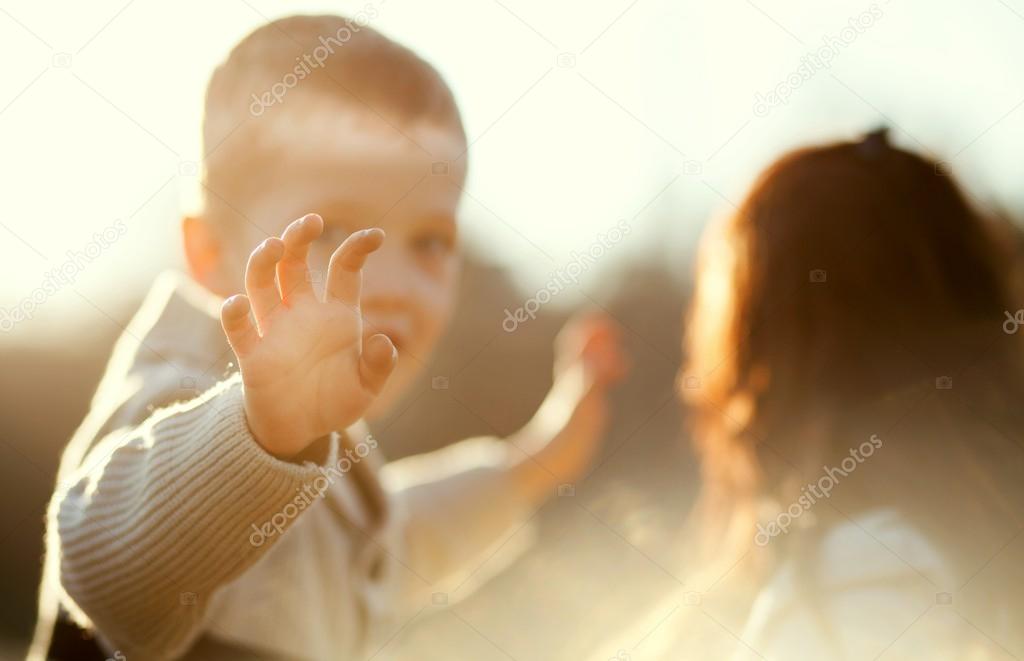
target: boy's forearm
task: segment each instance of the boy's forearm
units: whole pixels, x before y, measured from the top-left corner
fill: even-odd
[[[265,552],[294,519],[280,515],[304,485],[320,474],[313,464],[296,465],[274,459],[255,443],[245,423],[240,383],[235,378],[190,403],[167,409],[136,429],[101,441],[93,455],[101,457],[94,467],[75,476],[74,484],[54,497],[49,515],[51,534],[57,534],[61,584],[67,595],[100,632],[120,649],[155,658],[173,656],[191,644],[200,629],[202,614],[213,591],[239,574]],[[329,456],[336,455],[336,441],[330,441]]]
[[[601,393],[592,391],[581,399],[567,395],[569,387],[556,383],[534,417],[520,430],[507,439],[518,450],[511,455],[508,467],[509,478],[518,490],[534,504],[539,505],[555,494],[559,485],[575,483],[584,474],[592,459],[596,440],[603,432],[603,412],[593,405]]]
[[[571,435],[575,432],[570,427],[551,432],[541,427],[528,426],[507,440],[518,449],[511,454],[506,471],[510,484],[535,507],[540,505],[555,494],[559,485],[572,483],[580,477],[584,468],[580,459],[573,451],[575,447]]]
[[[517,461],[511,462],[507,470],[507,474],[510,486],[527,502],[533,507],[538,507],[554,494],[560,481],[545,469],[524,457]]]
[[[513,435],[518,447],[529,450],[536,450],[549,441],[553,436],[567,427],[572,419],[575,407],[580,398],[579,391],[583,388],[576,375],[566,375],[555,380],[547,395],[530,420],[523,428]]]
[[[537,506],[560,490],[562,485],[573,485],[584,476],[594,460],[607,427],[609,404],[608,399],[609,387],[622,377],[628,366],[618,347],[617,334],[606,318],[586,317],[568,324],[560,334],[556,359],[556,376],[552,387],[534,416],[523,428],[508,439],[519,451],[519,455],[509,465],[508,472],[516,489]]]

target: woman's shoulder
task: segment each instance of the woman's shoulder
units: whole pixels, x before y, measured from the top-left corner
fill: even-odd
[[[839,590],[849,584],[869,586],[873,580],[889,584],[889,578],[911,575],[934,587],[948,585],[954,580],[947,561],[933,540],[894,509],[883,508],[844,518],[822,532],[816,572],[824,584]],[[790,561],[786,570],[796,569]]]
[[[765,577],[752,600],[740,593],[732,594],[720,581],[708,593],[678,591],[668,594],[642,617],[594,651],[593,661],[628,659],[635,661],[665,661],[681,658],[711,658],[744,661],[758,659],[817,660],[824,659],[927,659],[931,661],[1018,659],[1024,609],[989,604],[981,609],[976,602],[992,595],[988,588],[976,594],[964,588],[964,575],[955,571],[941,543],[915,525],[897,509],[884,508],[840,518],[828,525],[792,532],[786,538],[773,540],[769,547],[780,554],[775,570]],[[1017,590],[1004,568],[997,568],[997,580],[1010,581],[1007,592]],[[1007,556],[998,562],[1013,563]],[[1013,602],[1024,598],[1011,594]]]
[[[783,558],[754,601],[741,637],[751,648],[767,658],[901,658],[962,659],[968,651],[999,650],[956,612],[952,601],[957,587],[954,572],[934,541],[893,509],[881,509],[850,517],[820,532],[820,539],[812,551]],[[996,654],[979,658],[1002,658]]]

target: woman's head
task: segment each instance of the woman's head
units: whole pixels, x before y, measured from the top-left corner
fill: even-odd
[[[949,357],[945,341],[959,330],[979,324],[1000,322],[1009,305],[1005,272],[988,227],[970,207],[953,181],[933,162],[888,144],[883,130],[858,141],[800,150],[781,158],[759,178],[737,212],[713,229],[702,248],[698,273],[698,298],[692,312],[688,373],[707,378],[701,395],[719,398],[744,393],[756,398],[784,386],[801,396],[828,399],[869,396],[923,375],[922,362],[940,363]]]
[[[693,413],[694,437],[705,477],[704,509],[714,513],[722,532],[737,528],[736,517],[744,510],[750,523],[760,494],[780,495],[784,481],[804,469],[821,468],[823,458],[863,441],[835,431],[850,421],[849,412],[898,392],[954,374],[969,367],[1012,309],[1006,260],[991,224],[974,211],[950,176],[933,161],[889,145],[885,131],[877,131],[860,140],[798,150],[779,159],[760,176],[736,212],[708,229],[699,253],[695,296],[689,316],[679,391]],[[766,461],[766,450],[777,455],[774,463]]]

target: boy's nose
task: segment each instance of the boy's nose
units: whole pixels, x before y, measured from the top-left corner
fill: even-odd
[[[399,350],[403,352],[411,347],[415,338],[412,318],[406,314],[383,313],[371,310],[364,310],[363,315],[365,322],[363,331],[365,338],[378,333],[383,333],[389,337]]]
[[[364,267],[361,302],[362,310],[392,311],[406,309],[413,304],[415,297],[415,273],[398,259],[395,259],[382,250],[384,254],[374,255],[374,259],[368,261]]]

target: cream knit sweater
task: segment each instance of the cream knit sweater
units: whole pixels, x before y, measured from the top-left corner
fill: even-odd
[[[42,658],[60,606],[82,625],[93,629],[108,653],[119,652],[130,659],[214,658],[217,640],[286,658],[345,658],[380,644],[420,609],[461,595],[447,594],[482,565],[504,541],[503,557],[530,537],[528,505],[506,484],[507,445],[493,439],[466,440],[441,451],[384,465],[375,440],[362,424],[323,441],[322,462],[288,463],[268,455],[251,436],[244,415],[241,383],[218,321],[219,300],[179,275],[162,275],[117,345],[88,415],[65,450],[48,514],[47,543],[38,628],[30,658]]]

